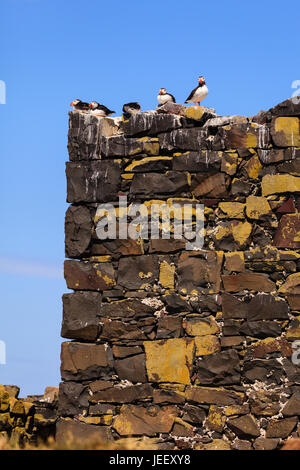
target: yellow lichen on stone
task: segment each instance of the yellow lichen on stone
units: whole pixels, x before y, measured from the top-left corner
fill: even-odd
[[[271,209],[268,201],[265,197],[249,196],[246,201],[246,215],[251,219],[258,219],[271,213]]]
[[[215,232],[215,236],[217,240],[220,240],[230,235],[231,233],[230,228],[226,226],[219,225],[218,227],[217,225]]]
[[[285,283],[280,287],[278,291],[279,293],[288,294],[300,294],[300,272],[289,275]]]
[[[285,117],[277,117],[275,121],[275,132],[280,132],[284,133],[287,146],[292,146],[292,147],[300,145],[299,121],[298,117],[289,117],[283,116]]]
[[[206,422],[205,423],[208,428],[213,431],[219,432],[221,433],[225,427],[226,419],[221,408],[217,406],[213,405],[211,405],[209,409],[209,411]]]
[[[167,289],[174,289],[175,285],[175,277],[174,279],[175,273],[175,265],[170,264],[166,261],[162,261],[160,264],[159,281],[162,286]]]
[[[130,163],[125,169],[124,171],[128,171],[130,172],[134,169],[138,168],[138,167],[146,164],[149,163],[157,161],[168,161],[172,160],[172,157],[168,156],[156,156],[152,157],[147,157],[143,158],[140,160],[135,160]]]
[[[100,270],[96,270],[97,276],[103,279],[108,287],[112,287],[116,285],[116,280],[112,278],[110,278],[107,274],[103,274]]]
[[[235,224],[231,223],[231,228],[234,240],[241,246],[245,244],[250,236],[252,229],[252,225],[248,222],[239,222]]]
[[[111,415],[104,415],[100,416],[80,416],[78,420],[86,424],[102,425],[106,425],[108,426],[112,424],[113,416]]]
[[[279,193],[292,192],[300,192],[300,177],[296,177],[288,174],[276,174],[274,175],[265,175],[262,179],[262,196],[266,196]]]
[[[187,318],[184,323],[185,329],[188,335],[193,336],[202,336],[218,334],[220,331],[219,325],[215,320],[213,316],[210,316],[206,318]]]
[[[257,147],[258,143],[257,137],[254,133],[248,132],[247,134],[246,143],[246,147],[249,148],[253,147]]]
[[[262,165],[257,155],[255,154],[254,156],[250,158],[243,168],[246,172],[249,178],[253,179],[257,179],[262,168]]]
[[[196,336],[195,338],[196,356],[199,356],[212,354],[220,351],[221,347],[220,346],[220,342],[217,336],[212,335],[209,335],[205,336]]]
[[[197,444],[196,443],[195,450],[202,450],[213,451],[218,450],[222,451],[225,450],[229,450],[231,449],[230,442],[222,439],[213,439],[211,442],[207,443],[201,443]]]
[[[177,338],[158,341],[148,341],[144,342],[146,357],[146,366],[148,377],[150,382],[166,382],[186,384],[190,384],[190,368],[192,368],[194,348],[194,341],[186,338]]]
[[[225,218],[223,217],[232,218],[243,219],[245,218],[244,214],[244,210],[245,204],[237,202],[220,202],[218,208],[222,211],[219,215],[220,218]]]
[[[205,109],[201,106],[191,106],[186,108],[184,113],[187,118],[196,120],[200,120],[202,117],[205,111]]]
[[[121,173],[121,178],[125,180],[132,180],[134,176],[134,173],[123,173],[122,175]]]
[[[110,262],[112,260],[112,256],[108,255],[105,255],[101,256],[91,256],[89,259],[89,261],[93,262],[102,263]]]

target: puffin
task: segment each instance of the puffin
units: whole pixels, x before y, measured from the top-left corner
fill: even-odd
[[[201,75],[198,79],[198,83],[199,83],[197,87],[193,89],[189,96],[186,100],[185,103],[194,103],[196,107],[198,102],[198,106],[200,106],[200,102],[208,95],[208,89],[205,82],[205,78]]]
[[[168,102],[171,102],[176,103],[175,97],[169,93],[168,94],[165,88],[161,88],[157,97],[160,107]]]
[[[141,111],[141,107],[139,103],[137,102],[129,102],[131,103],[124,104],[122,110],[123,110],[123,114],[125,119],[129,119],[130,117],[131,116],[137,114]]]
[[[82,100],[77,99],[75,100],[73,100],[70,104],[70,106],[73,106],[75,111],[89,111],[89,103],[85,102],[80,101]]]
[[[103,117],[106,117],[111,115],[115,113],[115,111],[113,111],[107,108],[106,106],[102,105],[95,101],[93,101],[89,104],[90,112],[91,114]]]

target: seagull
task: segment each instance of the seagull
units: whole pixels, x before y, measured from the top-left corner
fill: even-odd
[[[77,99],[70,103],[70,106],[73,106],[75,111],[89,111],[89,103],[83,102],[81,100]]]
[[[167,92],[165,88],[161,88],[157,97],[157,99],[160,105],[163,105],[167,103],[167,102],[171,102],[176,103],[175,97]]]
[[[200,103],[208,94],[208,89],[205,82],[205,78],[201,75],[198,79],[199,85],[194,89],[192,91],[189,96],[185,102],[186,103],[194,103],[196,107],[197,106],[197,102],[200,107]]]
[[[103,117],[110,116],[110,115],[115,113],[115,111],[113,111],[107,108],[106,106],[102,105],[95,101],[93,101],[89,104],[90,112],[91,114]]]
[[[124,118],[128,119],[131,116],[139,113],[141,109],[141,107],[139,103],[137,102],[129,102],[131,103],[124,104],[123,107],[123,112]]]

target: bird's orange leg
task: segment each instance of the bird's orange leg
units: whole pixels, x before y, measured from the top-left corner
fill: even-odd
[[[201,106],[200,103],[200,101],[197,102],[199,107]]]
[[[196,108],[197,106],[197,102],[195,100],[194,104]]]

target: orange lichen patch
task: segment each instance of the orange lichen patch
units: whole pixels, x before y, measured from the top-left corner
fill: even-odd
[[[271,175],[267,174],[262,179],[262,196],[266,196],[279,193],[292,192],[300,192],[300,177],[296,177],[288,174],[279,174]]]
[[[211,335],[207,335],[205,336],[196,336],[195,338],[196,356],[200,356],[212,354],[217,352],[221,350],[220,342],[217,336]]]
[[[159,341],[150,341],[144,342],[146,357],[146,366],[148,377],[150,382],[169,382],[186,384],[190,384],[190,370],[193,362],[194,346],[194,340],[183,338],[176,338]]]
[[[264,216],[268,215],[271,213],[271,209],[267,199],[265,197],[249,196],[248,198],[247,196],[246,207],[246,215],[251,219],[259,219]]]

